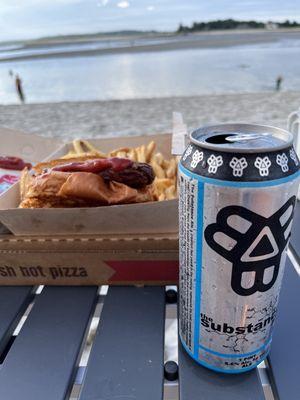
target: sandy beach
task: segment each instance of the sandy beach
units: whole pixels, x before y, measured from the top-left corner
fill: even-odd
[[[161,33],[115,36],[112,37],[100,35],[95,37],[88,35],[75,38],[40,39],[32,41],[27,41],[18,43],[22,48],[21,53],[13,51],[8,55],[2,56],[0,53],[0,62],[8,62],[18,60],[28,60],[41,59],[90,56],[116,54],[146,52],[168,51],[192,49],[200,49],[217,48],[248,45],[255,45],[265,43],[274,43],[280,40],[300,39],[300,29],[295,28],[293,29],[268,30],[262,29],[248,30],[235,30],[202,32],[189,34]],[[42,51],[47,47],[47,52]]]
[[[158,98],[116,101],[72,102],[0,106],[0,125],[46,136],[60,136],[65,138],[74,137],[92,137],[110,135],[130,135],[149,134],[157,132],[170,132],[172,128],[172,112],[177,111],[182,113],[189,130],[207,124],[235,121],[268,124],[285,128],[288,114],[300,107],[300,92],[289,92],[269,93],[233,94],[181,97]]]

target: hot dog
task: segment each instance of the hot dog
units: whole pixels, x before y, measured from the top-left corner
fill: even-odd
[[[113,181],[125,184],[133,188],[141,188],[152,183],[154,180],[154,173],[152,168],[149,164],[134,162],[128,159],[114,157],[114,158],[88,160],[83,162],[76,162],[63,164],[52,168],[53,171],[72,172],[87,172],[99,174],[106,182]]]
[[[38,165],[33,169],[32,173],[25,172],[22,179],[23,185],[22,201],[20,205],[21,208],[52,207],[85,207],[132,203],[150,201],[154,200],[153,189],[152,184],[155,177],[152,167],[148,164],[144,163],[134,162],[128,159],[115,157],[111,158],[98,158],[69,162],[65,160],[54,160],[48,164],[43,163],[42,168]]]

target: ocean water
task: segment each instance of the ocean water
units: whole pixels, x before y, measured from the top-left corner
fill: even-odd
[[[9,74],[9,69],[19,74],[22,80],[25,95],[27,103],[102,100],[201,95],[223,93],[273,91],[277,75],[283,76],[282,90],[300,90],[300,39],[283,39],[277,42],[218,48],[194,49],[148,52],[133,52],[118,54],[72,57],[26,60],[21,60],[10,62],[0,62],[0,104],[11,104],[19,102],[15,88],[14,80]],[[8,53],[23,50],[19,49],[2,48],[0,52],[0,57]],[[47,51],[46,48],[38,51]]]

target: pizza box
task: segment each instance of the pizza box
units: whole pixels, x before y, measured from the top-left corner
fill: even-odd
[[[0,285],[133,285],[169,285],[178,283],[178,234],[132,235],[105,235],[99,236],[95,235],[82,237],[74,236],[62,236],[54,238],[53,236],[41,236],[35,237],[21,236],[17,237],[11,234],[0,235]]]

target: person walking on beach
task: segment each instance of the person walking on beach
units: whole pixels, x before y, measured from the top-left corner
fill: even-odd
[[[276,91],[280,91],[283,78],[281,78],[283,77],[279,75],[276,80]]]
[[[21,102],[23,103],[25,102],[25,98],[23,90],[22,83],[21,79],[18,74],[17,74],[15,78],[15,84],[18,95]]]

